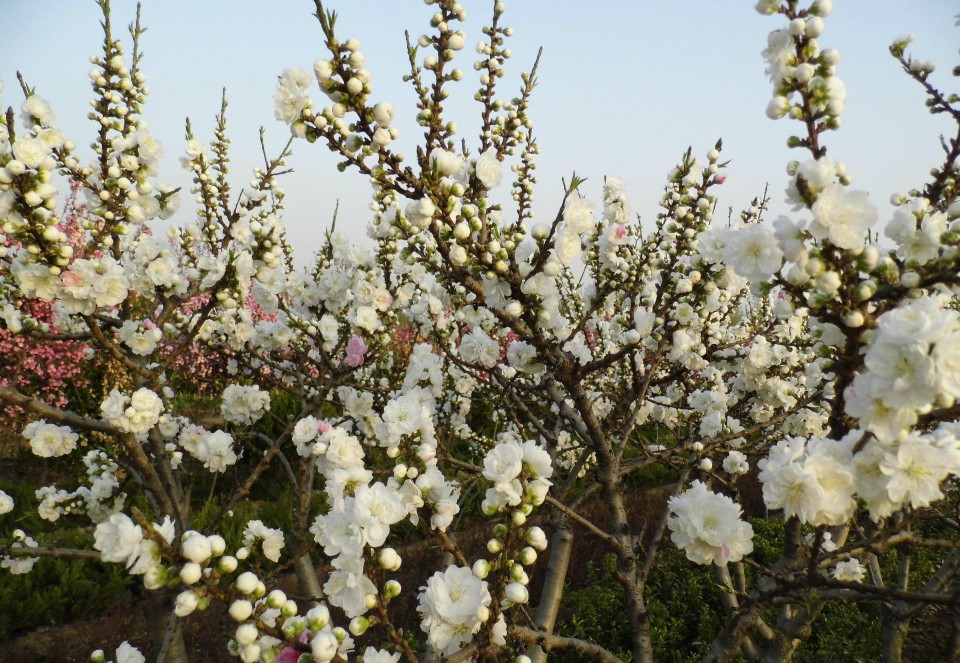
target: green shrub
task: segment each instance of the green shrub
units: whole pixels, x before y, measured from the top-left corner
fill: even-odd
[[[59,623],[100,611],[128,592],[135,581],[121,566],[94,561],[41,558],[29,574],[12,575],[4,569],[0,576],[0,640],[10,637],[14,632],[31,630],[40,626]],[[93,536],[79,529],[66,533],[50,544],[73,548],[91,548]]]
[[[722,590],[709,568],[692,563],[667,540],[661,549],[649,581],[646,595],[652,628],[651,636],[658,661],[681,663],[700,660],[725,620],[720,600]],[[631,660],[630,624],[624,613],[624,592],[616,578],[614,555],[608,554],[598,563],[590,562],[582,586],[566,588],[556,631],[564,635],[592,641],[606,648],[625,661]],[[811,637],[798,648],[794,660],[800,663],[818,663],[825,660],[872,662],[881,658],[883,612],[879,602],[865,601],[856,603],[830,602],[812,625]],[[772,564],[781,554],[784,523],[779,521],[754,520],[754,559],[765,565]],[[923,549],[914,551],[912,587],[918,586],[934,572],[943,556],[943,551]],[[879,559],[885,578],[896,578],[897,554],[892,550]],[[911,623],[911,634],[930,629],[930,616],[924,611]],[[550,659],[570,663],[582,660],[577,655],[556,653]]]

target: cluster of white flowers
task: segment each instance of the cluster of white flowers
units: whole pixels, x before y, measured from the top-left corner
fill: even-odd
[[[687,490],[669,500],[668,505],[671,515],[668,521],[672,541],[686,552],[688,559],[699,564],[715,564],[720,566],[732,561],[736,562],[753,551],[753,527],[741,519],[741,509],[730,497],[710,491],[705,484],[695,480]]]
[[[421,627],[427,633],[430,645],[442,655],[449,655],[457,651],[475,635],[489,618],[492,599],[486,582],[476,576],[470,568],[452,566],[443,571],[438,571],[428,579],[419,596],[418,612],[422,615]]]
[[[58,426],[41,419],[30,423],[23,429],[23,435],[30,443],[31,449],[35,455],[46,458],[63,456],[74,450],[79,439],[79,435],[75,433],[67,426]]]
[[[175,532],[173,521],[167,516],[162,524],[151,525],[152,536],[145,536],[143,528],[123,513],[115,513],[98,525],[94,532],[94,548],[100,551],[102,561],[123,564],[132,574],[144,576],[144,586],[148,589],[156,589],[162,586],[166,579],[165,571],[160,559],[158,538],[168,544],[173,544]]]
[[[880,316],[864,359],[865,370],[857,375],[845,394],[847,414],[857,418],[863,427],[885,443],[897,442],[917,421],[917,416],[928,412],[935,406],[950,405],[960,394],[960,314],[951,308],[949,297],[931,295],[917,298]]]
[[[146,659],[142,653],[135,647],[125,640],[115,651],[115,660],[108,663],[145,663]],[[90,657],[91,663],[106,663],[106,654],[101,650],[95,650]]]
[[[10,573],[16,575],[29,573],[39,558],[35,557],[30,557],[20,554],[15,555],[5,555],[0,563],[0,568],[8,568]],[[32,538],[20,529],[15,529],[12,534],[13,541],[10,546],[12,549],[35,548],[39,546],[38,542]]]
[[[257,386],[246,386],[231,384],[224,391],[220,410],[224,418],[229,422],[242,425],[250,425],[259,420],[270,408],[270,393],[263,391]]]
[[[98,523],[121,509],[125,501],[125,494],[116,494],[120,484],[117,475],[119,468],[102,450],[92,449],[84,455],[83,461],[86,468],[88,485],[83,485],[71,492],[51,486],[40,487],[34,494],[39,501],[38,510],[40,517],[54,523],[63,515],[80,511],[85,512],[92,522]]]
[[[0,489],[0,515],[4,515],[13,511],[15,504],[13,498],[8,494]]]
[[[520,442],[511,435],[504,435],[484,458],[483,476],[495,485],[487,491],[481,507],[484,512],[491,515],[507,507],[516,507],[526,502],[534,506],[542,504],[552,483],[549,479],[553,473],[552,462],[548,453],[543,447],[531,440]]]
[[[281,551],[284,546],[284,534],[282,530],[267,527],[259,520],[252,520],[248,522],[243,535],[243,547],[252,548],[259,540],[264,557],[274,562],[278,562],[280,557]]]
[[[206,469],[212,472],[224,472],[226,468],[235,464],[238,460],[238,456],[234,448],[234,439],[230,434],[224,431],[208,431],[201,426],[189,425],[182,429],[177,440],[180,447],[202,463]]]
[[[839,441],[822,438],[805,439],[794,437],[778,442],[758,464],[761,470],[759,478],[763,485],[763,499],[770,509],[782,509],[787,517],[796,516],[803,522],[815,525],[832,525],[841,524],[851,517],[856,506],[854,498],[854,477],[852,471],[852,448],[861,435],[854,433]]]
[[[141,356],[150,356],[155,350],[162,337],[162,331],[152,323],[148,321],[141,323],[137,321],[128,320],[123,323],[118,333],[121,340],[135,354]]]
[[[123,431],[140,435],[144,435],[158,423],[161,414],[165,408],[162,400],[156,393],[145,387],[139,389],[130,396],[115,389],[111,390],[107,398],[101,405],[100,410],[105,419]]]

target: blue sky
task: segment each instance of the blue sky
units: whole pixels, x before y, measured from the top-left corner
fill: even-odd
[[[763,114],[771,93],[760,55],[769,31],[783,26],[780,19],[757,15],[752,2],[727,0],[643,1],[508,0],[505,24],[514,27],[513,57],[502,89],[513,94],[540,45],[544,51],[532,113],[541,150],[536,213],[552,219],[560,199],[561,180],[574,172],[589,179],[583,191],[596,201],[604,174],[625,180],[634,211],[652,223],[665,176],[689,144],[702,156],[722,136],[730,168],[721,196],[718,217],[747,205],[769,181],[774,213],[784,212],[785,163],[801,154],[784,147],[795,123],[769,120]],[[278,150],[286,141],[286,128],[273,118],[272,95],[277,75],[288,65],[310,70],[314,61],[325,55],[311,0],[143,0],[145,68],[151,92],[144,116],[165,147],[163,179],[186,188],[189,182],[176,161],[183,146],[183,119],[189,114],[199,138],[210,139],[222,87],[227,88],[235,183],[242,187],[259,159],[258,128],[266,126],[268,145]],[[957,89],[949,70],[959,62],[960,28],[953,27],[958,4],[932,0],[839,0],[819,42],[841,50],[838,72],[848,86],[848,101],[841,131],[826,136],[830,154],[846,163],[856,189],[866,189],[881,210],[881,224],[889,217],[888,196],[921,185],[928,170],[940,161],[939,134],[952,131],[947,119],[927,114],[921,88],[902,74],[886,48],[898,34],[917,32],[912,52],[939,65],[931,80],[943,89]],[[100,48],[99,13],[93,0],[6,0],[0,25],[2,104],[20,105],[17,70],[52,104],[60,127],[80,146],[87,145],[95,134],[87,114],[89,59]],[[398,110],[399,147],[410,155],[420,133],[414,122],[413,94],[400,78],[407,72],[402,30],[409,29],[415,39],[426,27],[433,9],[416,0],[328,0],[327,7],[339,11],[338,34],[360,39],[373,79],[373,101],[390,100]],[[364,241],[370,187],[362,176],[337,172],[334,159],[321,146],[298,142],[291,163],[296,172],[285,177],[289,237],[303,263],[317,247],[339,198],[339,228],[356,241]],[[468,46],[459,56],[466,79],[454,87],[448,109],[469,144],[475,142],[479,111],[472,99],[478,79],[471,66],[491,2],[466,0]],[[114,24],[120,30],[133,18],[134,1],[114,0]],[[179,219],[190,218],[187,203]]]

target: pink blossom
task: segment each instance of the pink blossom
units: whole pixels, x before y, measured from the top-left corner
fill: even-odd
[[[66,287],[76,287],[83,284],[82,277],[76,273],[71,271],[66,271],[61,276],[61,283]]]
[[[331,429],[332,427],[330,424],[323,420],[319,420],[317,425],[318,431],[321,434],[325,433]]]
[[[277,656],[275,659],[275,663],[296,663],[303,652],[291,647],[285,647]]]
[[[722,173],[714,176],[714,182],[717,184],[722,184],[726,181],[727,177],[727,175]]]
[[[345,361],[347,365],[353,368],[361,366],[364,362],[364,356],[368,348],[361,336],[355,335],[348,341],[347,348],[347,355]]]
[[[281,650],[277,657],[274,659],[275,663],[296,663],[304,652],[301,651],[293,647],[288,646]],[[309,640],[309,631],[304,631],[298,640],[305,645]]]

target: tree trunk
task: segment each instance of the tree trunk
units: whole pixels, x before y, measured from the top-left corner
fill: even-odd
[[[296,560],[294,567],[300,589],[305,596],[313,597],[315,600],[310,603],[314,604],[320,599],[324,597],[324,593],[319,581],[314,565],[308,552],[306,552]]]
[[[552,633],[562,598],[565,580],[569,566],[573,545],[573,534],[568,524],[566,516],[559,512],[555,512],[552,521],[553,531],[550,541],[550,557],[544,586],[541,595],[535,621],[538,629],[547,633]],[[534,645],[527,651],[532,663],[547,663],[547,654],[541,647]]]
[[[156,595],[148,599],[147,611],[151,632],[153,648],[157,653],[156,662],[161,663],[190,663],[183,636],[182,622],[174,613],[169,603],[170,598],[162,595]]]
[[[910,618],[902,619],[892,610],[884,610],[883,638],[883,645],[882,654],[884,663],[902,663],[903,648],[909,628]]]
[[[759,660],[762,663],[783,663],[791,661],[797,647],[800,644],[800,640],[791,639],[777,632],[777,637],[773,640],[765,644],[761,650]]]
[[[627,598],[631,611],[634,643],[633,650],[633,658],[636,663],[654,663],[653,647],[649,614],[646,608],[644,596],[645,584],[635,583],[632,598]]]

